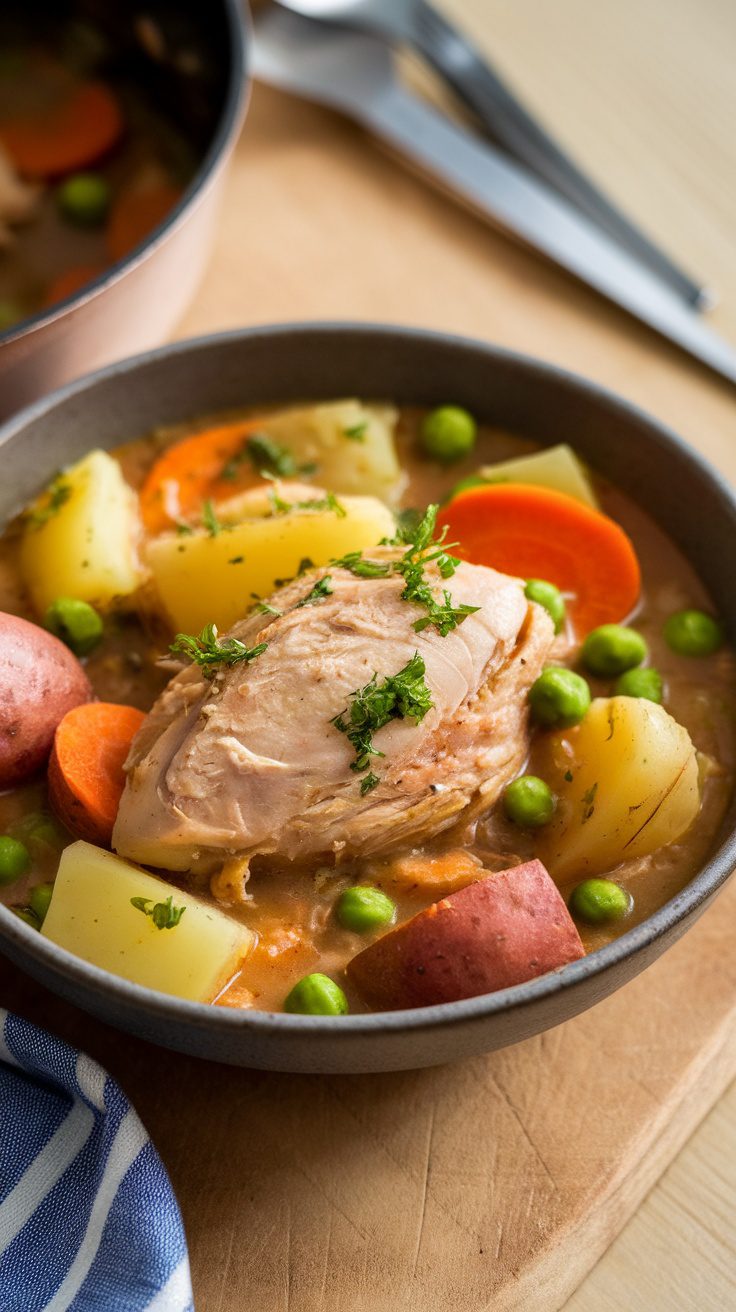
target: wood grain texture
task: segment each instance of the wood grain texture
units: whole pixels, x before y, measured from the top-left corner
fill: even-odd
[[[517,1048],[440,1070],[375,1077],[289,1077],[210,1066],[156,1050],[89,1020],[2,964],[2,1002],[88,1049],[121,1080],[160,1149],[180,1198],[189,1237],[198,1312],[548,1312],[561,1308],[736,1072],[736,962],[732,942],[736,887],[733,883],[692,931],[649,971],[593,1011]],[[735,469],[735,394],[632,322],[414,179],[353,127],[328,114],[258,88],[230,177],[216,251],[197,304],[181,327],[180,336],[249,323],[325,316],[405,322],[474,334],[556,361],[607,384],[671,423],[728,473]],[[594,6],[583,0],[447,0],[547,121],[622,203],[687,264],[717,285],[723,298],[712,323],[736,341],[736,152],[733,66],[736,9],[729,0],[601,0]],[[721,1310],[730,1305],[726,1156],[734,1151],[734,1098],[703,1130],[705,1145],[683,1179],[679,1161],[568,1306],[571,1312]]]

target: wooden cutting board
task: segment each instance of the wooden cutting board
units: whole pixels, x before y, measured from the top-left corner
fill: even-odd
[[[188,1236],[198,1312],[461,1312],[550,1312],[561,1307],[736,1072],[736,955],[733,950],[736,886],[733,882],[690,934],[644,974],[593,1010],[536,1039],[495,1054],[431,1071],[367,1077],[286,1076],[211,1065],[150,1047],[91,1020],[1,962],[0,994],[3,1004],[89,1051],[119,1080],[142,1117],[169,1171],[181,1204]],[[662,1307],[694,1306],[671,1300]]]
[[[1,1001],[91,1052],[119,1079],[142,1116],[172,1176],[188,1233],[198,1312],[507,1312],[550,1312],[561,1307],[736,1072],[736,956],[733,945],[736,885],[729,887],[689,935],[641,977],[592,1011],[514,1049],[438,1070],[373,1077],[290,1077],[205,1065],[116,1034],[0,963]],[[233,167],[214,260],[181,336],[247,323],[303,318],[360,318],[419,324],[473,334],[554,360],[606,383],[670,422],[728,472],[734,473],[735,395],[618,313],[410,177],[355,129],[330,115],[259,89]],[[642,8],[637,0],[555,1],[454,0],[449,4],[492,49],[530,101],[652,231],[717,283],[725,301],[713,323],[736,341],[735,188],[720,184],[735,173],[732,59],[736,12],[727,0],[675,0]],[[726,1309],[730,1297],[727,1271],[709,1300],[698,1295],[709,1273],[695,1275],[690,1291],[672,1288],[662,1257],[645,1300],[635,1283],[622,1307]],[[688,72],[708,68],[707,96]]]

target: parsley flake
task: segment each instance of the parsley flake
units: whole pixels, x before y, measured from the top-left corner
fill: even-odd
[[[295,608],[300,608],[317,604],[333,593],[333,588],[330,586],[331,582],[331,577],[329,574],[324,576],[315,583],[310,591],[306,596],[296,603]]]
[[[368,424],[367,420],[351,426],[343,428],[343,435],[350,440],[360,442],[364,442]]]
[[[350,768],[360,774],[369,769],[371,758],[385,755],[373,745],[373,734],[394,719],[410,719],[417,725],[433,706],[431,692],[425,681],[425,662],[416,651],[407,664],[395,675],[387,677],[379,684],[377,672],[363,688],[352,693],[349,706],[331,720],[340,733],[344,733],[355,750],[356,758]],[[371,782],[366,792],[376,785]]]
[[[141,897],[134,897],[129,900],[133,907],[152,919],[153,923],[157,929],[172,929],[179,924],[186,909],[185,905],[177,907],[173,905],[173,899],[171,895],[164,902],[154,903],[152,899]]]
[[[208,624],[198,636],[179,633],[170,647],[172,653],[181,654],[200,667],[207,678],[212,678],[220,666],[231,667],[243,662],[249,663],[266,650],[268,643],[262,643],[250,649],[237,638],[218,639],[217,625]]]
[[[29,526],[34,529],[40,528],[59,512],[72,495],[72,488],[70,484],[63,481],[62,475],[57,475],[46,490],[41,499],[41,503],[27,512],[26,520]]]
[[[216,514],[212,501],[208,499],[203,502],[202,522],[210,537],[217,537],[222,530],[223,526]]]
[[[346,569],[358,577],[367,578],[373,578],[386,577],[392,571],[389,563],[365,559],[360,551],[353,551],[340,558],[334,559],[329,564]]]

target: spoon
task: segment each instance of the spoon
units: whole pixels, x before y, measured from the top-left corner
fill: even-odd
[[[413,47],[435,68],[462,101],[475,114],[494,141],[576,207],[582,213],[650,269],[688,303],[698,309],[709,308],[713,302],[712,293],[684,273],[587,178],[518,101],[492,67],[466,37],[455,28],[426,0],[277,0],[283,7],[309,18],[368,31],[391,43]]]

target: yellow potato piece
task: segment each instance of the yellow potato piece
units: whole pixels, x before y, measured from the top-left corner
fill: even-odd
[[[385,505],[370,497],[340,497],[344,517],[331,510],[297,510],[261,518],[256,507],[253,516],[223,528],[215,537],[200,529],[187,536],[164,534],[148,543],[147,558],[161,605],[175,631],[195,633],[212,621],[222,633],[245,615],[253,603],[253,595],[267,597],[281,581],[295,576],[305,558],[320,566],[349,552],[368,549],[396,531],[392,514]]]
[[[264,418],[259,427],[278,444],[287,448],[300,464],[313,462],[317,467],[314,476],[316,482],[339,493],[350,494],[370,494],[392,502],[396,500],[405,482],[395,449],[394,440],[397,412],[390,406],[366,406],[354,398],[286,410]]]
[[[212,1002],[236,972],[255,944],[255,933],[216,908],[111,853],[86,842],[77,841],[63,851],[51,902],[41,930],[45,937],[92,964],[140,985],[193,1001]],[[131,904],[131,897],[149,899],[151,905],[163,903],[171,896],[173,907],[186,909],[174,928],[157,928],[152,918]]]
[[[58,477],[51,489],[38,499],[27,515],[20,552],[20,569],[37,611],[41,615],[57,597],[66,596],[83,600],[103,609],[118,598],[126,597],[139,587],[142,575],[138,554],[140,527],[137,496],[125,481],[118,462],[102,450],[94,450]]]
[[[571,447],[566,444],[560,444],[541,451],[492,465],[483,466],[478,472],[480,477],[490,482],[522,483],[545,487],[564,493],[597,510],[598,504],[592,485],[583,465]]]
[[[628,859],[645,856],[683,836],[696,817],[700,805],[698,756],[687,731],[662,707],[643,698],[617,697],[595,699],[582,723],[574,729],[548,736],[545,761],[540,771],[559,797],[556,817],[540,837],[540,857],[557,880],[602,874]]]

